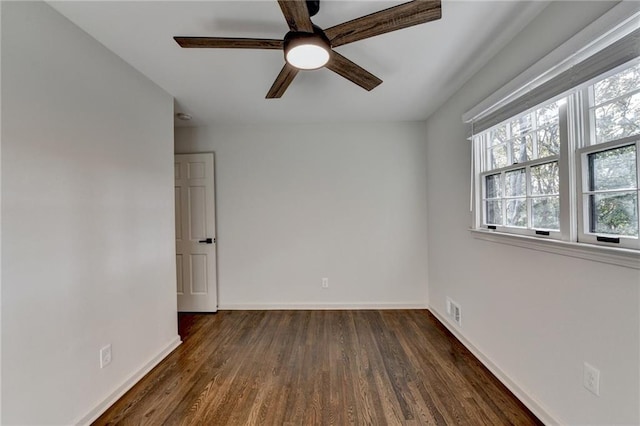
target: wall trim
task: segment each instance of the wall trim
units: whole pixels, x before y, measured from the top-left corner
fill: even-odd
[[[381,302],[379,303],[236,303],[219,304],[218,310],[311,310],[375,310],[398,309],[428,309],[427,303],[387,303]]]
[[[153,357],[139,369],[135,372],[108,396],[101,402],[92,409],[78,421],[73,423],[77,425],[89,425],[93,422],[121,397],[145,376],[149,372],[182,343],[180,336],[176,335],[158,354]]]
[[[521,386],[511,379],[488,357],[477,347],[462,335],[460,331],[446,319],[446,316],[438,312],[433,306],[429,306],[429,310],[442,324],[446,328],[506,387],[535,415],[546,425],[556,425],[567,424],[553,417],[541,403],[527,393]]]
[[[506,244],[519,247],[594,261],[635,269],[640,269],[640,251],[632,249],[600,246],[592,244],[565,241],[515,234],[503,233],[489,230],[477,229],[469,229],[474,238],[490,242]]]

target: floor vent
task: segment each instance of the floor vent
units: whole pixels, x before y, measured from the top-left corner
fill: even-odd
[[[461,326],[461,310],[460,305],[455,302],[449,298],[447,298],[447,313],[450,318],[459,326]]]

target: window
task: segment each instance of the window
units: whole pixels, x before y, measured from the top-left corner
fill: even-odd
[[[637,187],[636,144],[586,154],[588,171],[586,175],[587,189],[583,193],[588,219],[586,232],[638,237]]]
[[[591,243],[603,242],[630,248],[640,248],[639,237],[639,197],[640,165],[638,159],[640,144],[640,64],[636,63],[597,81],[586,89],[588,131],[585,136],[584,147],[578,150],[580,157],[581,211],[579,225],[579,240]]]
[[[602,143],[640,134],[640,63],[625,68],[621,71],[607,78],[602,79],[589,87],[589,115],[591,119],[591,130],[593,143]]]
[[[640,249],[640,188],[640,162],[638,156],[640,149],[640,62],[637,58],[566,90],[534,107],[504,118],[498,123],[473,135],[474,152],[476,228],[568,241],[636,249]]]
[[[557,234],[560,230],[559,167],[558,161],[560,150],[560,113],[565,114],[566,108],[561,108],[561,101],[546,104],[539,108],[519,115],[478,136],[476,143],[482,147],[481,174],[483,201],[483,225],[488,228],[517,233],[546,235]]]

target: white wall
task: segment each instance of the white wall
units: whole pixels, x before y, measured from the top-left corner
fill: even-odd
[[[212,151],[216,153],[216,178],[219,304],[221,309],[249,307],[256,308],[292,307],[426,307],[426,159],[423,123],[355,124],[236,125],[176,129],[176,153]],[[321,289],[321,277],[329,277],[329,289]]]
[[[2,2],[2,312],[2,424],[72,424],[82,419],[158,354],[177,343],[173,215],[173,98],[42,2]],[[106,369],[99,369],[99,348],[111,342],[114,360]]]
[[[468,229],[472,220],[469,212],[470,146],[465,139],[465,127],[461,120],[462,114],[516,76],[613,6],[613,2],[555,2],[543,11],[532,23],[427,121],[428,158],[429,296],[431,309],[445,318],[445,298],[449,296],[461,305],[463,321],[459,333],[520,388],[528,404],[537,403],[551,418],[538,411],[544,419],[572,425],[599,424],[640,424],[640,386],[639,380],[640,332],[640,274],[637,270],[473,239]],[[582,387],[582,368],[585,360],[601,370],[600,397],[594,396]]]

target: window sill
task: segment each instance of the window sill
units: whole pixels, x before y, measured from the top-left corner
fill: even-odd
[[[489,230],[471,229],[470,230],[474,238],[487,241],[506,244],[541,251],[610,264],[640,270],[640,252],[636,250],[611,247],[606,247],[589,244],[563,241],[520,235],[504,233]]]

